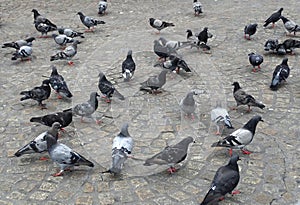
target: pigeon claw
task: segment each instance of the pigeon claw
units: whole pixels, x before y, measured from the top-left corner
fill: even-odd
[[[41,161],[45,161],[49,159],[46,157],[41,157],[40,159]]]
[[[249,150],[242,149],[243,154],[249,155],[253,152],[247,151]]]
[[[70,61],[69,60],[68,65],[73,66],[74,64],[74,62]]]
[[[63,170],[62,170],[59,172],[52,175],[55,177],[64,175],[63,174]]]
[[[231,194],[234,195],[242,193],[238,190],[234,190],[234,192],[233,190]]]
[[[170,169],[169,167],[167,171],[171,174],[176,172],[177,171],[175,167],[170,167]]]

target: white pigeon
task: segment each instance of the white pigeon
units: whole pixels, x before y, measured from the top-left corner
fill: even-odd
[[[232,125],[230,117],[226,109],[221,107],[221,103],[219,102],[217,102],[217,104],[215,108],[211,111],[211,121],[215,124],[217,128],[216,135],[220,135],[221,134],[220,130],[220,126],[224,127],[225,126],[229,129],[234,129],[234,127]]]
[[[16,59],[21,58],[21,60],[29,59],[29,58],[31,55],[33,51],[32,52],[32,47],[30,46],[24,45],[26,46],[21,46],[19,50],[18,50],[14,53],[13,54],[13,58],[12,56],[11,60],[18,60]]]

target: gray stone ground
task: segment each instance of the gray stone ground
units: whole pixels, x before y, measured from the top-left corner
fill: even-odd
[[[299,128],[300,98],[299,81],[299,52],[293,56],[288,56],[291,74],[286,84],[275,93],[268,88],[273,70],[283,57],[265,54],[263,50],[263,43],[270,38],[277,38],[282,42],[286,37],[282,22],[278,22],[275,29],[262,29],[263,21],[275,10],[284,7],[283,14],[300,23],[299,1],[294,0],[288,1],[228,0],[202,1],[205,13],[199,17],[194,17],[190,1],[181,1],[151,0],[145,1],[127,0],[125,1],[110,1],[107,15],[100,17],[108,24],[99,26],[94,33],[87,33],[74,60],[76,66],[70,67],[63,61],[52,62],[67,81],[74,97],[72,102],[58,100],[53,92],[46,102],[48,110],[40,110],[34,101],[19,101],[19,92],[41,84],[44,75],[50,75],[50,56],[59,50],[52,39],[37,39],[33,44],[34,55],[31,62],[14,62],[10,60],[13,50],[0,48],[1,64],[1,73],[0,126],[1,139],[0,166],[0,204],[170,204],[199,204],[205,195],[217,168],[227,163],[229,158],[226,149],[214,149],[209,146],[220,137],[214,135],[214,128],[210,122],[210,111],[214,106],[216,100],[221,99],[227,108],[235,105],[232,93],[232,81],[238,81],[244,89],[266,104],[266,109],[253,108],[252,113],[246,113],[246,107],[241,107],[236,111],[229,111],[234,125],[237,129],[256,114],[262,115],[265,122],[258,125],[254,140],[247,148],[255,153],[249,156],[241,155],[240,167],[241,179],[238,188],[242,193],[233,197],[229,196],[221,204],[267,204],[278,205],[299,203]],[[102,99],[94,117],[103,121],[99,126],[91,120],[81,124],[79,118],[74,118],[73,122],[60,140],[93,161],[97,165],[92,169],[85,167],[76,167],[74,172],[67,172],[61,177],[52,177],[58,167],[51,161],[39,161],[40,157],[48,154],[33,154],[17,158],[13,155],[16,150],[48,128],[29,122],[30,117],[60,111],[80,102],[86,101],[91,91],[97,91],[98,73],[101,69],[126,97],[124,102],[114,99],[111,104],[106,104]],[[0,42],[6,42],[30,36],[39,36],[33,25],[32,8],[35,8],[59,26],[67,26],[81,31],[85,30],[76,13],[80,10],[87,15],[97,17],[97,1],[29,1],[12,1],[2,0],[0,8],[1,12]],[[193,73],[169,74],[163,93],[155,96],[139,92],[139,84],[150,75],[157,74],[161,69],[152,67],[158,57],[152,52],[153,40],[159,37],[148,24],[148,17],[154,17],[174,22],[176,26],[162,31],[160,35],[171,40],[185,40],[185,29],[199,31],[206,25],[214,36],[208,43],[213,49],[208,53],[187,48],[178,51],[192,68]],[[188,160],[179,171],[171,176],[166,173],[166,167],[143,167],[141,161],[127,160],[122,177],[117,178],[99,173],[110,166],[110,150],[113,137],[117,134],[121,125],[125,121],[130,123],[129,131],[135,140],[134,153],[136,157],[144,159],[163,149],[167,144],[171,144],[189,135],[195,137],[196,143],[190,147]],[[180,100],[191,89],[198,89],[206,92],[195,97],[198,105],[196,119],[192,121],[186,119],[181,115],[178,104]],[[121,63],[125,57],[128,49],[132,49],[137,68],[134,80],[125,84],[120,77]],[[264,60],[261,71],[253,73],[246,54],[253,51],[264,54]],[[258,22],[258,31],[250,42],[243,38],[243,27],[250,22]],[[225,130],[223,136],[230,131]]]

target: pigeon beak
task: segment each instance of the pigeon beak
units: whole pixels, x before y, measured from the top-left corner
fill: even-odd
[[[259,121],[264,122],[264,120],[262,119]]]

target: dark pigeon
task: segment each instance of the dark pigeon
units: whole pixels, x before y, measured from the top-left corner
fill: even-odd
[[[39,37],[44,38],[50,37],[46,35],[48,32],[57,30],[57,26],[48,19],[40,14],[36,9],[32,9],[32,11],[34,14],[34,21],[35,27],[37,31],[41,32],[42,36]]]
[[[58,131],[61,127],[61,125],[57,122],[51,126],[51,129],[40,134],[34,139],[30,142],[17,151],[14,155],[17,157],[19,157],[23,155],[23,154],[40,153],[47,151],[47,143],[45,137],[45,136],[50,135],[54,137],[56,140],[58,137]],[[46,158],[41,158],[42,160]]]
[[[2,46],[2,48],[15,48],[17,52],[22,46],[32,46],[32,41],[36,40],[35,39],[34,37],[30,37],[28,38],[23,40],[22,38],[22,40],[18,40],[14,42],[4,43]]]
[[[121,100],[124,100],[125,98],[114,86],[106,77],[103,72],[100,71],[98,76],[99,78],[98,87],[99,89],[106,99],[106,102],[109,103],[111,102],[111,98],[114,96]]]
[[[257,25],[258,26],[255,22],[255,24],[250,24],[246,26],[245,25],[244,32],[244,38],[250,40],[250,36],[254,35],[256,33],[257,29]],[[247,37],[248,35],[248,39]]]
[[[283,16],[280,17],[280,18],[282,21],[286,30],[290,33],[292,33],[293,32],[295,36],[297,34],[295,33],[300,31],[300,26],[291,20],[290,20]]]
[[[56,67],[54,66],[52,66],[52,72],[49,79],[50,79],[50,84],[53,89],[58,93],[58,97],[59,99],[63,97],[70,98],[73,96],[68,87],[62,75],[59,74]]]
[[[63,34],[67,36],[72,38],[77,37],[85,38],[84,37],[83,33],[84,34],[85,33],[75,31],[71,29],[67,28],[64,28],[62,27],[57,29],[59,33],[59,34]]]
[[[30,120],[30,122],[36,122],[44,125],[47,126],[51,127],[54,123],[58,122],[61,126],[61,128],[67,127],[72,121],[72,112],[70,111],[66,112],[58,112],[53,114],[49,114],[42,116],[36,117],[32,117]]]
[[[286,39],[283,43],[278,45],[276,49],[278,55],[279,54],[283,54],[283,55],[287,53],[294,54],[293,50],[296,48],[300,48],[300,41],[298,40],[290,39]]]
[[[277,39],[273,40],[274,39],[271,39],[267,40],[264,46],[264,50],[266,51],[270,51],[270,50],[274,52],[275,52],[277,47],[279,43]]]
[[[255,134],[257,124],[261,121],[263,122],[262,117],[258,115],[257,115],[253,117],[243,126],[244,127],[238,129],[223,139],[218,141],[218,142],[212,144],[211,147],[225,147],[230,148],[230,155],[232,155],[232,149],[241,149],[244,154],[251,154],[251,152],[243,148],[247,145],[251,143]]]
[[[107,5],[107,0],[100,0],[98,4],[98,14],[100,15],[104,15],[106,13]]]
[[[54,55],[50,57],[50,61],[59,60],[69,60],[68,63],[70,65],[74,65],[74,61],[73,63],[71,60],[77,53],[77,44],[81,44],[80,43],[78,40],[74,40],[74,42],[70,45],[66,47],[63,51],[59,52]]]
[[[141,85],[140,90],[144,90],[152,93],[156,93],[160,92],[157,90],[163,87],[162,86],[166,83],[166,75],[168,71],[167,69],[163,70],[162,70],[159,75],[155,76],[153,76],[149,77],[146,81],[142,82]],[[149,89],[150,87],[150,91]]]
[[[132,50],[129,50],[127,54],[127,55],[126,59],[122,62],[122,73],[124,80],[125,81],[129,81],[133,76],[135,71],[136,65],[132,57]]]
[[[159,34],[161,30],[167,28],[167,27],[171,27],[176,26],[172,23],[170,23],[157,19],[153,18],[149,18],[149,20],[150,26],[158,30],[158,32]]]
[[[168,170],[168,172],[172,173],[176,172],[175,165],[185,160],[187,156],[187,154],[188,148],[190,143],[194,142],[194,139],[191,137],[186,137],[178,143],[174,145],[165,147],[162,151],[150,158],[145,161],[144,166],[150,166],[154,164],[161,165],[168,165],[170,166]]]
[[[258,54],[256,54],[252,52],[253,53],[248,54],[249,58],[249,61],[252,66],[253,66],[253,70],[251,71],[256,72],[257,70],[258,69],[261,69],[260,65],[263,63],[263,56],[262,56]],[[255,67],[257,66],[257,69]]]
[[[276,22],[280,19],[282,11],[283,11],[283,8],[281,8],[276,12],[275,12],[266,20],[264,25],[262,26],[267,27],[271,22],[272,24],[273,29],[275,25],[275,21]]]
[[[217,171],[211,184],[211,187],[203,200],[200,205],[214,205],[218,204],[219,201],[224,200],[224,196],[228,193],[235,194],[241,193],[238,191],[233,191],[236,187],[238,184],[240,179],[239,168],[237,162],[239,160],[240,160],[238,155],[233,155],[230,159],[229,163],[225,166],[221,166]]]
[[[88,32],[93,32],[96,25],[97,26],[99,24],[105,24],[105,22],[101,20],[98,20],[94,18],[87,16],[86,16],[81,12],[76,13],[79,15],[80,19],[83,24],[84,25],[89,29],[85,31]]]
[[[24,59],[30,60],[30,57],[33,51],[31,46],[28,46],[24,45],[26,46],[21,46],[19,50],[18,50],[14,53],[13,54],[13,58],[12,56],[11,60],[18,60],[16,59],[21,58],[21,60],[26,60]]]
[[[237,104],[237,106],[243,105],[247,105],[248,107],[247,113],[248,112],[250,112],[250,106],[259,107],[261,109],[262,109],[266,106],[260,102],[259,102],[252,96],[246,93],[240,86],[238,82],[234,82],[232,85],[234,86],[233,93],[235,100]]]
[[[197,16],[198,16],[202,13],[203,13],[202,9],[202,5],[198,0],[194,0],[193,3],[194,15]]]
[[[54,174],[53,176],[61,176],[65,170],[69,169],[73,169],[75,165],[76,166],[85,165],[85,166],[94,167],[94,164],[81,155],[64,144],[57,142],[57,139],[52,136],[46,134],[45,138],[47,143],[48,154],[49,153],[51,159],[58,164],[60,168],[59,172]]]
[[[35,87],[32,89],[28,91],[23,91],[19,94],[22,95],[26,95],[19,100],[21,101],[29,99],[32,99],[38,102],[38,105],[41,106],[42,110],[44,108],[46,108],[44,103],[43,105],[42,102],[43,101],[47,99],[48,99],[51,93],[50,80],[47,80],[49,79],[43,81],[41,86],[37,87]]]
[[[272,81],[270,87],[273,90],[277,90],[282,82],[282,81],[286,81],[287,77],[288,78],[290,71],[290,69],[287,63],[288,62],[288,58],[285,58],[280,65],[277,65],[273,73]]]
[[[197,44],[199,47],[200,45],[201,44],[205,44],[206,46],[208,39],[208,38],[212,38],[213,36],[212,34],[208,32],[208,28],[206,27],[199,33],[198,37],[198,41],[199,40]]]

